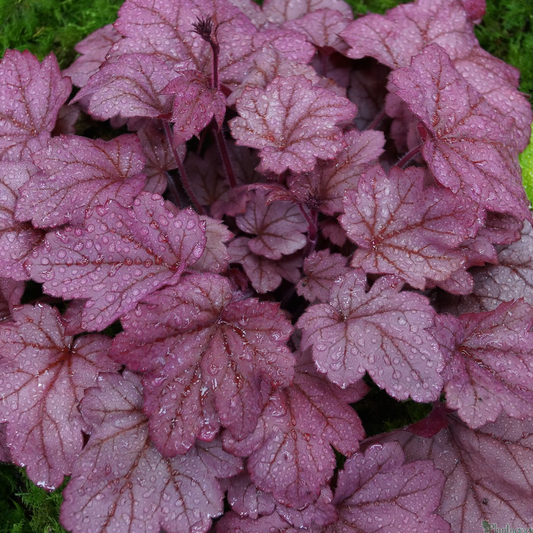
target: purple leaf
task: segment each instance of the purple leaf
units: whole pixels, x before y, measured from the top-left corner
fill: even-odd
[[[347,44],[339,35],[353,19],[352,15],[348,17],[336,9],[324,8],[306,14],[304,17],[285,23],[284,27],[298,31],[306,35],[307,39],[318,48],[325,48],[343,53],[347,50]]]
[[[119,11],[118,18],[114,26],[125,38],[115,50],[113,55],[121,55],[132,49],[136,49],[144,55],[161,56],[169,62],[173,62],[184,65],[192,60],[196,62],[196,69],[201,70],[202,64],[207,56],[206,52],[208,45],[193,31],[193,24],[203,15],[199,7],[192,2],[175,0],[169,1],[156,0],[150,4],[137,0],[129,0],[124,3]]]
[[[295,528],[277,513],[275,512],[269,515],[261,517],[257,519],[244,518],[233,512],[229,512],[224,515],[221,520],[217,522],[215,531],[219,533],[298,533],[302,530],[299,528]]]
[[[470,20],[475,24],[479,24],[484,16],[486,12],[486,4],[485,0],[461,0],[464,7]]]
[[[246,89],[256,87],[264,89],[277,77],[303,76],[315,85],[321,80],[313,67],[304,62],[300,58],[294,59],[289,59],[276,47],[271,45],[262,47],[259,51],[254,54],[252,64],[242,82],[231,94],[228,98],[228,105],[234,105]],[[293,37],[289,42],[293,50],[295,45]],[[301,49],[297,46],[297,50]]]
[[[406,431],[392,433],[390,439],[401,441],[407,461],[430,460],[444,473],[446,480],[438,512],[451,526],[453,532],[477,533],[483,520],[493,524],[513,524],[513,528],[529,528],[533,518],[533,511],[530,504],[533,497],[533,475],[531,468],[533,453],[531,442],[533,431],[533,423],[531,418],[521,421],[509,418],[502,413],[496,422],[488,424],[477,430],[471,429],[453,415],[447,415],[450,424],[432,438],[418,437]]]
[[[199,260],[190,269],[199,272],[221,273],[227,269],[229,265],[230,256],[227,248],[226,243],[232,239],[233,235],[222,222],[206,216],[200,216],[200,220],[205,224],[206,245],[203,253]]]
[[[64,500],[61,510],[61,524],[74,533],[82,533],[88,530],[104,533],[125,533],[163,529],[169,533],[189,532],[194,533],[208,532],[212,519],[223,512],[223,493],[216,478],[219,468],[212,468],[223,459],[234,466],[225,468],[225,475],[236,475],[242,468],[238,461],[221,450],[194,448],[187,454],[173,459],[164,458],[153,446],[148,437],[148,423],[141,410],[142,391],[139,379],[128,371],[123,375],[106,375],[99,383],[99,387],[90,390],[82,403],[82,414],[93,427],[90,439],[74,466],[71,479],[64,493]],[[216,461],[213,451],[221,458]]]
[[[516,69],[498,59],[479,47],[475,47],[469,56],[454,62],[456,68],[466,79],[485,99],[491,106],[505,116],[514,119],[515,123],[513,131],[519,152],[523,151],[529,143],[531,128],[531,123],[533,119],[531,105],[526,96],[517,90],[518,83],[517,78],[518,73]]]
[[[397,533],[399,524],[407,531],[422,533],[429,531],[441,533],[452,533],[449,524],[435,513],[439,504],[444,484],[446,480],[442,472],[435,468],[431,461],[423,460],[404,464],[404,455],[400,446],[396,443],[387,443],[383,445],[376,444],[367,448],[364,454],[359,453],[347,460],[343,470],[339,474],[338,483],[334,499],[339,515],[339,521],[324,529],[322,533],[373,533],[379,531],[385,533]]]
[[[247,241],[251,251],[258,255],[274,260],[279,260],[284,255],[289,255],[301,249],[305,246],[307,239],[304,233],[307,229],[307,224],[298,207],[290,202],[277,202],[267,203],[266,194],[258,191],[251,198],[248,202],[246,212],[242,215],[236,217],[237,226],[244,232],[255,236]]]
[[[415,288],[424,289],[426,284],[425,279],[440,281],[448,279],[464,262],[464,257],[457,247],[463,240],[476,234],[479,223],[475,206],[468,198],[457,196],[445,189],[434,187],[424,188],[424,169],[409,168],[404,171],[393,167],[388,178],[380,165],[375,165],[359,179],[358,189],[347,191],[343,202],[345,214],[339,219],[349,238],[358,245],[351,262],[352,267],[361,267],[367,272],[383,274],[396,274]]]
[[[315,502],[301,509],[297,509],[277,503],[270,493],[264,493],[255,486],[247,474],[243,474],[228,482],[228,500],[233,510],[240,516],[240,521],[232,512],[221,520],[217,531],[233,531],[232,527],[236,529],[241,528],[257,528],[250,530],[255,533],[266,524],[279,524],[279,527],[295,526],[296,530],[309,529],[313,525],[324,525],[334,522],[337,517],[332,501],[333,495],[329,487],[324,488]],[[228,526],[231,521],[233,526]],[[248,521],[245,517],[252,519]]]
[[[59,110],[70,95],[71,87],[70,79],[62,76],[55,56],[49,55],[41,63],[28,51],[7,50],[0,64],[0,159],[20,160],[29,156],[31,152],[40,147],[49,137],[55,126]]]
[[[445,380],[446,404],[449,408],[458,410],[458,414],[471,428],[478,428],[488,422],[494,422],[503,409],[510,417],[523,419],[530,414],[533,401],[533,365],[531,361],[533,341],[531,330],[533,323],[533,308],[522,300],[504,303],[493,311],[462,315],[457,319],[448,316],[448,322],[455,325],[452,329],[454,337],[450,352],[450,359],[443,374]],[[445,328],[441,327],[437,331],[441,331]]]
[[[331,446],[347,456],[358,450],[358,441],[363,437],[364,432],[357,414],[348,404],[362,398],[358,389],[344,391],[320,377],[298,371],[290,388],[276,391],[265,408],[254,432],[247,438],[240,441],[226,434],[223,446],[232,453],[248,457],[248,469],[254,484],[264,492],[271,492],[278,502],[296,508],[300,508],[317,500],[322,488],[331,478],[335,465],[335,457]]]
[[[347,242],[347,238],[346,233],[340,225],[336,219],[324,219],[319,222],[319,227],[324,237],[330,240],[332,244],[341,247]]]
[[[137,132],[146,161],[143,171],[147,178],[147,181],[144,189],[145,191],[163,195],[167,187],[169,178],[168,171],[177,168],[177,164],[175,160],[162,125],[157,123],[157,121],[148,120]],[[184,158],[185,151],[183,146],[183,150],[178,149],[179,156]]]
[[[182,70],[191,68],[203,72],[206,76],[211,70],[211,60],[210,47],[194,30],[193,26],[197,21],[210,17],[217,27],[216,35],[220,48],[219,59],[219,69],[221,82],[231,87],[240,83],[249,65],[249,59],[252,54],[251,42],[257,30],[248,18],[236,7],[226,0],[207,0],[203,2],[180,0],[156,0],[149,4],[139,0],[129,0],[124,3],[119,12],[119,17],[114,26],[125,37],[109,55],[117,57],[123,54],[134,52],[149,56],[158,57]]]
[[[371,127],[373,121],[378,115],[383,108],[385,103],[387,79],[390,69],[380,63],[372,62],[364,68],[351,70],[348,91],[348,98],[357,105],[358,111],[355,121],[357,128],[362,131]]]
[[[0,322],[4,321],[12,316],[13,308],[20,305],[25,286],[24,282],[0,277]]]
[[[274,52],[274,54],[280,61],[291,63],[295,66],[297,70],[301,70],[307,74],[309,66],[307,65],[312,59],[316,52],[315,48],[306,38],[301,32],[283,27],[278,28],[274,27],[268,28],[264,28],[252,38],[252,47],[259,51],[252,56],[254,68],[249,69],[244,80],[245,85],[251,71],[256,67],[262,68],[264,59],[263,52]],[[293,71],[292,76],[301,72]],[[318,80],[316,73],[312,78]],[[276,76],[273,76],[267,81],[271,81]],[[264,76],[268,76],[265,68]],[[285,68],[280,64],[281,70]]]
[[[249,517],[255,520],[262,515],[269,515],[273,513],[276,506],[276,502],[270,493],[266,493],[257,488],[251,480],[248,474],[242,474],[233,479],[228,488],[228,501],[234,511],[241,517]]]
[[[428,44],[435,43],[443,47],[454,60],[471,50],[478,43],[472,30],[473,26],[459,0],[418,0],[418,1],[397,7],[388,11],[385,15],[370,14],[360,18],[351,23],[341,35],[351,47],[346,55],[356,59],[370,56],[393,69],[409,66],[411,59],[424,49]]]
[[[520,227],[524,224],[511,216],[488,212],[484,225],[480,227],[476,236],[461,243],[460,248],[465,258],[465,263],[459,270],[454,273],[450,279],[443,282],[437,282],[438,286],[453,294],[468,296],[457,300],[459,312],[467,312],[492,309],[498,305],[498,301],[492,307],[482,308],[482,296],[473,293],[480,287],[475,287],[472,274],[488,273],[489,268],[466,270],[476,266],[483,266],[487,263],[498,264],[498,258],[494,244],[510,244],[520,239]],[[517,286],[515,299],[523,297],[527,298],[527,291],[520,292]],[[497,296],[498,289],[492,287],[494,291],[493,296]],[[486,285],[491,285],[489,280]]]
[[[353,130],[345,133],[346,148],[341,151],[336,158],[330,161],[320,161],[312,172],[297,175],[288,179],[288,185],[296,197],[313,209],[317,207],[325,214],[334,215],[343,211],[342,201],[345,191],[356,188],[360,175],[371,167],[382,153],[385,140],[383,134],[377,131],[360,132]]]
[[[203,158],[193,152],[188,153],[185,165],[186,170],[191,179],[191,187],[200,205],[208,207],[211,206],[217,202],[227,200],[227,196],[229,187],[228,181],[224,176],[223,171],[220,167],[220,157],[218,151],[213,147],[207,150]],[[221,216],[216,218],[222,218]]]
[[[65,475],[69,475],[73,464],[83,447],[83,432],[88,432],[88,426],[83,421],[77,408],[86,388],[96,386],[100,373],[116,371],[118,366],[106,357],[111,343],[109,338],[101,335],[87,335],[76,338],[65,335],[65,325],[57,310],[43,304],[34,307],[26,305],[13,310],[14,323],[0,324],[1,384],[0,418],[8,422],[7,439],[14,461],[20,465],[27,465],[27,473],[34,483],[49,490],[56,488],[61,484]]]
[[[286,520],[298,530],[307,529],[311,530],[315,527],[334,523],[338,518],[335,507],[333,504],[333,493],[329,486],[323,487],[319,496],[316,501],[302,509],[295,509],[294,507],[282,505],[278,503],[276,510],[277,513]]]
[[[329,301],[329,296],[330,290],[333,286],[336,279],[346,274],[350,271],[345,257],[340,254],[331,254],[328,249],[311,253],[304,261],[303,269],[305,276],[298,283],[296,287],[298,294],[306,298],[309,302],[313,303],[317,300],[323,302]]]
[[[273,291],[282,283],[282,279],[286,279],[292,283],[297,283],[301,276],[299,269],[302,265],[301,257],[297,255],[283,257],[278,260],[272,260],[256,254],[250,250],[249,244],[249,239],[244,237],[238,237],[230,242],[228,249],[230,256],[230,263],[239,263],[241,264],[253,287],[257,292],[262,294]]]
[[[86,85],[90,77],[97,72],[105,61],[107,54],[113,45],[123,37],[118,33],[112,24],[108,24],[92,33],[76,45],[75,49],[81,56],[76,59],[73,64],[63,71],[64,75],[68,76],[72,79],[72,83],[78,87],[82,87]]]
[[[512,121],[496,112],[489,106],[477,91],[471,87],[457,71],[445,51],[437,45],[430,45],[412,61],[411,67],[399,69],[391,74],[390,90],[407,103],[409,107],[422,121],[429,135],[423,146],[422,153],[436,179],[455,193],[462,189],[483,207],[494,211],[512,214],[523,219],[530,219],[529,206],[522,184],[521,172],[516,160],[516,150],[511,132],[513,128]]]
[[[46,149],[41,150],[33,155],[33,160],[41,172],[30,177],[29,181],[22,186],[16,209],[16,217],[18,221],[32,220],[35,227],[50,227],[62,225],[67,223],[82,224],[84,220],[85,210],[104,204],[108,200],[113,199],[125,206],[131,206],[133,200],[142,189],[146,179],[142,172],[145,162],[139,139],[133,135],[122,135],[110,141],[94,140],[76,136],[62,136],[51,139]]]
[[[342,13],[346,18],[352,18],[353,14],[349,5],[341,0],[306,0],[299,2],[294,2],[290,0],[265,0],[262,5],[263,9],[268,21],[272,23],[280,24],[286,21],[298,19],[311,12],[326,8],[336,10]]]
[[[285,78],[276,78],[265,89],[248,87],[237,101],[237,110],[240,116],[230,120],[231,131],[238,144],[258,148],[261,159],[260,172],[274,172],[280,174],[287,169],[297,172],[305,172],[313,169],[317,158],[332,159],[345,145],[341,130],[335,125],[340,122],[352,120],[356,113],[356,107],[346,99],[338,96],[330,91],[312,86],[311,82],[302,76],[293,76]]]
[[[412,292],[400,292],[402,285],[395,277],[380,277],[367,293],[365,289],[367,279],[361,270],[354,270],[350,273],[336,281],[330,293],[330,304],[319,304],[309,307],[296,324],[302,331],[302,350],[312,346],[314,359],[319,371],[325,373],[331,381],[343,387],[359,380],[367,370],[375,383],[397,399],[412,398],[416,401],[426,402],[437,399],[443,386],[440,372],[443,368],[443,360],[434,338],[428,329],[433,325],[434,312],[425,298]]]
[[[368,15],[355,21],[342,33],[342,37],[352,46],[347,55],[354,58],[361,58],[368,55],[392,68],[409,67],[412,58],[423,51],[424,47],[433,43],[442,47],[450,57],[456,67],[471,85],[486,98],[487,102],[503,115],[512,117],[516,124],[514,128],[520,151],[524,150],[528,143],[531,120],[531,108],[527,100],[517,90],[518,82],[517,71],[510,66],[481,49],[473,31],[472,14],[478,15],[484,11],[484,1],[480,5],[467,5],[460,0],[420,0],[413,3],[399,6],[389,11],[385,16],[377,15]]]
[[[33,228],[31,224],[26,222],[20,222],[15,218],[16,206],[19,199],[20,190],[38,170],[34,165],[27,161],[11,162],[0,162],[0,248],[2,252],[0,256],[0,268],[2,272],[2,276],[16,280],[25,280],[31,278],[23,264],[25,260],[36,246],[42,241],[44,234],[41,230]]]
[[[70,226],[47,234],[45,242],[32,253],[27,263],[34,279],[44,284],[44,289],[48,294],[65,298],[87,299],[83,313],[83,326],[89,330],[101,330],[126,312],[134,308],[137,302],[166,283],[176,282],[186,267],[195,263],[203,253],[205,242],[205,230],[197,215],[190,209],[179,212],[164,202],[160,196],[141,193],[133,203],[133,209],[127,209],[113,200],[88,212],[83,228]]]
[[[288,383],[292,376],[294,359],[285,343],[292,331],[289,323],[280,312],[277,305],[252,299],[232,299],[232,290],[226,278],[210,274],[195,274],[187,277],[177,287],[169,287],[152,295],[134,311],[121,319],[125,332],[115,338],[112,353],[114,358],[134,370],[153,370],[145,378],[145,411],[150,418],[151,437],[163,454],[171,456],[186,452],[197,437],[210,439],[218,429],[219,421],[234,434],[242,438],[254,430],[259,415],[267,400],[261,391]]]
[[[148,117],[152,118],[165,117],[170,114],[173,100],[172,96],[163,94],[163,90],[177,74],[178,70],[169,66],[162,60],[152,55],[128,54],[120,57],[120,61],[107,61],[78,93],[72,102],[76,102],[86,97],[89,99],[89,112],[95,119],[104,120],[118,116],[125,118],[132,117]]]
[[[493,310],[501,303],[523,298],[531,305],[533,305],[533,237],[531,224],[526,221],[523,226],[521,238],[508,246],[502,248],[498,253],[497,264],[473,270],[473,275],[475,283],[473,293],[462,300],[459,305],[460,312],[483,311]]]
[[[226,110],[226,100],[221,90],[212,87],[210,80],[197,71],[187,70],[179,73],[163,90],[163,94],[169,94],[174,95],[174,101],[172,115],[169,121],[174,123],[173,134],[175,144],[179,145],[189,140],[192,136],[197,135],[208,125],[213,117],[219,128],[222,126]]]

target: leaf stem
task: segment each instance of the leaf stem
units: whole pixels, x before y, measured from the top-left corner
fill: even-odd
[[[403,169],[409,162],[412,159],[421,152],[422,146],[423,148],[423,143],[422,143],[411,150],[400,159],[400,160],[393,166],[398,167]]]
[[[172,137],[172,133],[168,121],[163,121],[165,133],[167,138],[167,141],[173,154],[180,176],[183,187],[187,195],[191,201],[194,207],[199,214],[207,214],[204,208],[200,204],[191,188],[187,173],[179,155],[173,144]]]
[[[220,47],[216,39],[216,32],[215,30],[213,38],[210,43],[212,50],[212,84],[214,89],[218,90],[220,85],[219,80],[219,55]]]
[[[387,115],[384,108],[379,113],[378,112],[372,121],[365,129],[365,131],[369,130],[373,130],[377,129],[380,124],[384,119]]]
[[[228,179],[231,188],[235,188],[237,185],[236,179],[232,164],[230,159],[229,154],[223,133],[221,127],[220,129],[213,119],[212,123],[219,151]]]
[[[306,220],[308,225],[308,241],[306,246],[304,250],[304,256],[308,256],[315,248],[317,243],[318,233],[318,223],[317,225],[318,211],[315,209],[311,209],[309,213],[300,202],[298,205],[300,210],[302,214]]]
[[[181,201],[180,197],[180,193],[173,177],[170,172],[166,171],[167,178],[167,182],[169,191],[173,201],[175,205],[181,209],[183,207]]]

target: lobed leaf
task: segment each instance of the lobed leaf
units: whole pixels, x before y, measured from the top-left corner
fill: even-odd
[[[13,321],[0,325],[1,374],[0,385],[0,418],[7,423],[7,440],[13,460],[20,466],[27,465],[28,476],[36,484],[49,490],[55,489],[62,483],[64,476],[70,475],[73,465],[84,446],[83,435],[88,429],[77,408],[86,389],[95,386],[101,373],[117,371],[119,367],[106,356],[111,343],[110,338],[100,335],[85,335],[75,339],[65,334],[65,324],[57,310],[42,303],[35,306],[26,305],[13,310]]]
[[[364,431],[356,413],[347,403],[360,399],[360,391],[354,389],[351,393],[340,389],[319,377],[302,372],[297,372],[291,387],[275,392],[261,415],[255,431],[248,437],[240,441],[228,435],[224,439],[224,448],[235,454],[248,457],[247,464],[251,478],[256,486],[265,492],[271,492],[276,500],[285,505],[299,509],[315,501],[333,474],[336,461],[331,445],[345,455],[350,455],[358,449],[358,441],[363,437]]]
[[[197,215],[190,209],[178,212],[175,208],[169,210],[160,196],[142,192],[135,200],[131,209],[126,208],[112,200],[90,211],[86,218],[84,227],[69,226],[47,234],[45,242],[33,252],[27,262],[33,279],[44,284],[44,291],[52,295],[72,299],[87,299],[81,323],[86,330],[102,330],[123,314],[134,308],[137,302],[166,283],[176,282],[186,267],[195,263],[203,254],[205,242],[205,229]]]
[[[268,398],[264,398],[264,392],[289,382],[292,376],[294,360],[285,343],[293,329],[280,312],[277,305],[248,298],[233,301],[231,286],[226,278],[211,274],[191,274],[178,285],[155,293],[122,319],[124,331],[114,339],[112,353],[114,358],[134,370],[149,371],[143,381],[145,388],[145,411],[150,418],[150,434],[158,449],[167,456],[185,453],[197,438],[211,440],[221,424],[239,438],[243,438],[254,430],[259,416]]]
[[[533,380],[532,345],[531,328],[533,324],[533,308],[522,300],[502,304],[494,310],[484,313],[473,313],[461,315],[458,320],[448,316],[448,321],[453,325],[452,330],[455,334],[455,338],[451,345],[451,355],[443,375],[445,379],[446,403],[449,408],[457,410],[458,416],[472,428],[478,428],[489,422],[494,422],[502,410],[510,417],[523,419],[529,415],[533,401],[533,390],[530,384]]]
[[[169,179],[168,171],[178,168],[171,149],[169,149],[169,144],[162,124],[155,121],[148,120],[137,132],[146,161],[143,171],[147,178],[147,181],[144,189],[145,191],[163,195],[166,190]],[[177,151],[183,159],[185,155],[184,151],[179,149]]]
[[[516,160],[516,149],[512,133],[513,121],[493,110],[478,92],[473,89],[457,71],[446,52],[434,43],[414,58],[409,68],[403,68],[391,73],[389,89],[408,104],[411,111],[421,119],[428,132],[428,137],[423,144],[422,153],[436,179],[455,193],[461,189],[484,208],[526,219],[530,218],[528,203],[522,184],[520,169]]]
[[[346,14],[334,9],[324,8],[310,12],[299,18],[285,23],[284,27],[303,33],[312,44],[318,48],[337,51],[343,53],[347,48],[347,44],[339,35],[353,19],[350,13],[349,18]]]
[[[304,233],[307,229],[307,224],[297,205],[287,202],[267,202],[266,193],[257,191],[248,202],[246,212],[236,217],[237,225],[244,233],[256,235],[248,240],[248,245],[251,251],[268,259],[277,260],[281,259],[283,255],[289,255],[304,247],[307,241]]]
[[[0,248],[2,252],[0,256],[0,268],[4,277],[20,281],[26,280],[30,278],[29,274],[23,264],[34,248],[39,245],[44,236],[42,231],[33,227],[30,223],[17,221],[16,216],[16,208],[20,195],[20,191],[37,171],[36,167],[28,161],[15,162],[3,160],[0,164]]]
[[[314,48],[310,45],[311,51],[305,59],[301,57],[292,57],[295,51],[299,54],[303,53],[302,48],[291,33],[289,37],[281,30],[269,30],[269,39],[264,38],[256,44],[258,51],[252,56],[252,63],[240,85],[234,89],[228,99],[228,105],[234,105],[241,96],[246,88],[258,87],[265,89],[276,77],[288,77],[296,75],[302,75],[316,85],[320,79],[314,68],[307,64],[314,54]],[[287,51],[279,49],[279,41],[286,45]],[[259,41],[259,37],[267,33],[263,31],[257,35],[254,41]]]
[[[245,237],[238,237],[230,242],[228,249],[230,256],[230,263],[240,263],[245,273],[249,279],[254,289],[259,293],[265,293],[270,292],[278,288],[284,278],[292,283],[297,283],[301,276],[299,268],[302,264],[301,258],[297,255],[283,257],[278,260],[272,260],[256,254],[250,250],[249,244],[249,239]]]
[[[319,161],[314,170],[310,172],[293,176],[288,181],[288,186],[295,196],[312,208],[318,208],[323,214],[334,215],[343,211],[342,201],[346,190],[356,189],[360,175],[367,171],[382,153],[385,140],[382,132],[374,131],[359,132],[353,129],[344,135],[347,146],[332,161]]]
[[[48,147],[33,154],[33,160],[41,172],[32,175],[29,180],[21,187],[16,208],[16,218],[20,221],[31,220],[36,227],[50,227],[59,226],[67,223],[82,224],[86,210],[104,204],[108,200],[115,200],[125,207],[131,206],[134,198],[143,188],[146,179],[142,172],[145,162],[139,139],[133,135],[122,135],[110,141],[94,140],[71,135],[52,138],[48,143]]]
[[[312,86],[311,82],[302,76],[276,77],[265,89],[257,88],[245,88],[236,105],[239,116],[230,121],[231,132],[238,144],[260,149],[261,164],[258,169],[261,172],[272,172],[280,174],[287,169],[297,172],[305,172],[314,169],[317,158],[332,159],[345,146],[341,129],[335,125],[340,122],[352,120],[356,113],[356,107],[346,99],[342,98],[327,90]]]
[[[460,0],[418,0],[414,2],[398,6],[388,11],[385,15],[371,14],[357,19],[350,24],[341,35],[351,47],[347,54],[351,58],[357,59],[370,56],[393,69],[409,66],[412,57],[418,55],[428,44],[435,43],[445,49],[454,60],[468,53],[478,43],[472,30],[473,26]]]
[[[476,533],[483,520],[493,524],[511,524],[515,527],[527,528],[533,518],[530,502],[533,495],[533,475],[531,468],[533,457],[532,433],[533,427],[531,418],[521,421],[509,418],[503,412],[497,420],[478,429],[472,429],[453,415],[447,414],[448,426],[431,438],[418,437],[407,431],[395,432],[390,438],[399,441],[403,446],[407,461],[430,460],[444,473],[446,481],[437,513],[448,522],[454,532]]]
[[[165,88],[163,93],[174,95],[173,111],[170,120],[174,125],[173,130],[173,140],[177,147],[199,133],[214,119],[219,129],[222,125],[226,111],[226,99],[221,90],[212,87],[211,80],[203,76],[200,72],[192,70],[186,70],[179,73]]]
[[[473,269],[474,287],[472,294],[464,297],[459,304],[460,312],[487,311],[493,310],[502,303],[523,298],[528,304],[533,305],[533,237],[531,225],[527,220],[523,225],[522,233],[519,240],[501,248],[498,254],[496,264],[488,265],[483,268]]]
[[[227,512],[216,525],[216,533],[225,533],[229,532],[236,533],[297,533],[301,528],[295,528],[276,512],[269,515],[263,516],[257,519],[244,518],[233,512]]]
[[[409,168],[404,171],[393,167],[388,178],[380,165],[375,165],[360,178],[357,190],[347,190],[343,203],[345,212],[339,219],[349,238],[358,245],[351,262],[351,266],[363,268],[366,272],[397,275],[412,286],[424,290],[427,279],[441,281],[448,279],[464,262],[464,257],[457,246],[464,240],[475,235],[479,224],[478,214],[472,202],[467,198],[458,197],[449,191],[436,187],[424,188],[425,172],[421,169]]]
[[[171,459],[162,457],[149,441],[147,420],[141,411],[142,392],[139,378],[128,372],[123,375],[104,376],[98,387],[90,390],[82,403],[82,412],[94,426],[89,441],[75,464],[70,482],[64,492],[64,500],[61,510],[61,524],[74,533],[90,531],[105,533],[128,533],[132,531],[149,531],[163,528],[169,533],[203,533],[209,530],[212,519],[223,512],[223,494],[216,477],[236,475],[242,468],[241,463],[224,452],[215,444],[205,450],[200,447],[192,449],[188,454]],[[223,462],[229,463],[223,468]]]
[[[67,68],[63,71],[64,75],[69,76],[76,87],[82,87],[86,85],[91,76],[97,72],[105,61],[107,55],[112,46],[121,39],[121,35],[117,31],[112,24],[109,24],[93,32],[83,40],[76,44],[75,49],[81,55]]]
[[[328,302],[330,290],[333,286],[335,281],[340,277],[347,274],[350,270],[346,263],[346,258],[340,254],[335,253],[331,254],[328,249],[312,252],[304,261],[303,269],[305,276],[298,283],[296,287],[298,294],[306,298],[309,302],[314,303],[315,301]]]
[[[70,95],[71,81],[62,75],[55,56],[49,55],[41,63],[28,51],[7,50],[0,64],[0,159],[15,160],[28,159],[31,152],[39,148],[46,142],[54,128],[60,108]]]
[[[346,18],[352,18],[353,14],[349,5],[341,0],[307,0],[295,3],[288,0],[265,0],[262,5],[264,14],[269,22],[279,24],[291,20],[299,19],[309,13],[326,8],[335,10],[341,12]]]
[[[217,28],[216,37],[220,47],[219,73],[221,82],[230,87],[240,83],[249,65],[250,58],[253,54],[252,39],[257,31],[255,27],[244,13],[227,0],[210,0],[202,2],[190,0],[156,0],[148,4],[140,0],[128,0],[121,7],[115,27],[124,37],[110,53],[111,58],[134,52],[147,56],[158,57],[174,68],[182,70],[191,68],[207,75],[211,72],[210,47],[194,30],[194,24],[199,20],[211,19]]]
[[[309,307],[296,323],[302,331],[302,349],[312,348],[313,358],[319,371],[326,374],[331,381],[342,387],[359,381],[367,370],[375,383],[397,399],[412,398],[416,401],[431,401],[437,399],[442,387],[443,358],[429,329],[434,322],[434,313],[426,299],[420,295],[409,292],[400,292],[401,285],[396,278],[386,276],[378,279],[369,291],[365,292],[366,278],[361,270],[354,271],[338,279],[330,291],[330,304],[319,304]]]
[[[324,528],[321,533],[369,533],[377,531],[390,532],[397,531],[398,523],[410,530],[422,533],[429,531],[441,533],[452,533],[449,524],[435,513],[439,504],[445,481],[444,475],[427,459],[404,464],[404,456],[400,444],[391,442],[383,445],[375,444],[367,448],[364,453],[358,453],[346,461],[344,468],[340,473],[334,501],[340,519],[333,524]]]
[[[163,94],[163,90],[179,71],[174,65],[169,66],[162,60],[155,56],[132,53],[121,56],[119,61],[108,61],[89,80],[78,93],[71,103],[77,102],[86,97],[89,102],[88,110],[91,116],[100,120],[104,120],[119,116],[124,118],[135,117],[147,117],[151,118],[166,117],[170,114],[173,100],[173,96]]]
[[[362,17],[351,23],[341,35],[351,46],[347,53],[348,57],[359,58],[370,56],[392,68],[409,67],[412,58],[422,52],[427,45],[436,44],[446,51],[456,68],[477,91],[482,94],[490,105],[504,116],[512,117],[515,123],[514,130],[520,151],[524,150],[528,142],[532,116],[530,104],[517,89],[519,74],[517,70],[496,58],[481,48],[473,31],[473,20],[478,19],[485,9],[484,2],[477,0],[470,2],[459,0],[416,0],[418,1],[401,5],[388,11],[384,16],[372,14]]]
[[[192,270],[200,272],[222,273],[228,268],[230,257],[226,243],[232,239],[233,235],[222,222],[206,216],[201,215],[200,219],[205,225],[206,246],[202,255],[198,261],[191,267]]]

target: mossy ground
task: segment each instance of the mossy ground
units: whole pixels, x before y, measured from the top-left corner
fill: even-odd
[[[63,68],[67,66],[75,59],[74,45],[91,32],[106,24],[114,21],[122,0],[0,0],[0,19],[2,23],[0,42],[3,51],[7,48],[28,49],[41,59],[53,50]],[[476,33],[483,47],[493,54],[520,69],[522,74],[520,87],[523,92],[533,95],[533,0],[487,0],[487,14],[481,25],[476,28]],[[0,533],[59,533],[64,531],[58,523],[58,513],[61,500],[61,490],[49,493],[33,485],[25,475],[24,471],[11,465],[1,465],[0,470]],[[373,386],[372,391],[357,408],[370,435],[400,427],[418,420],[427,414],[428,407],[409,402],[395,402]],[[383,12],[403,2],[396,0],[348,0],[356,13]],[[522,157],[525,177],[529,176],[533,183],[533,150],[530,146],[530,152]],[[533,196],[533,184],[529,194]]]

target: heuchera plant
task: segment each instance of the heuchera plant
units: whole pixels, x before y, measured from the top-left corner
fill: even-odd
[[[80,57],[63,73],[52,54],[41,63],[28,52],[8,51],[0,64],[0,413],[3,460],[25,466],[33,482],[51,491],[68,478],[60,521],[70,532],[265,533],[478,532],[483,522],[529,528],[533,521],[533,229],[517,157],[530,140],[531,107],[518,88],[518,72],[481,49],[472,30],[486,9],[483,0],[424,0],[355,19],[343,0],[305,1],[265,0],[262,7],[245,0],[126,0],[114,25],[102,28],[77,45]],[[353,406],[368,393],[365,375],[392,398],[434,404],[429,417],[403,429],[369,438]],[[106,140],[78,136],[74,125],[80,112],[121,129]]]

